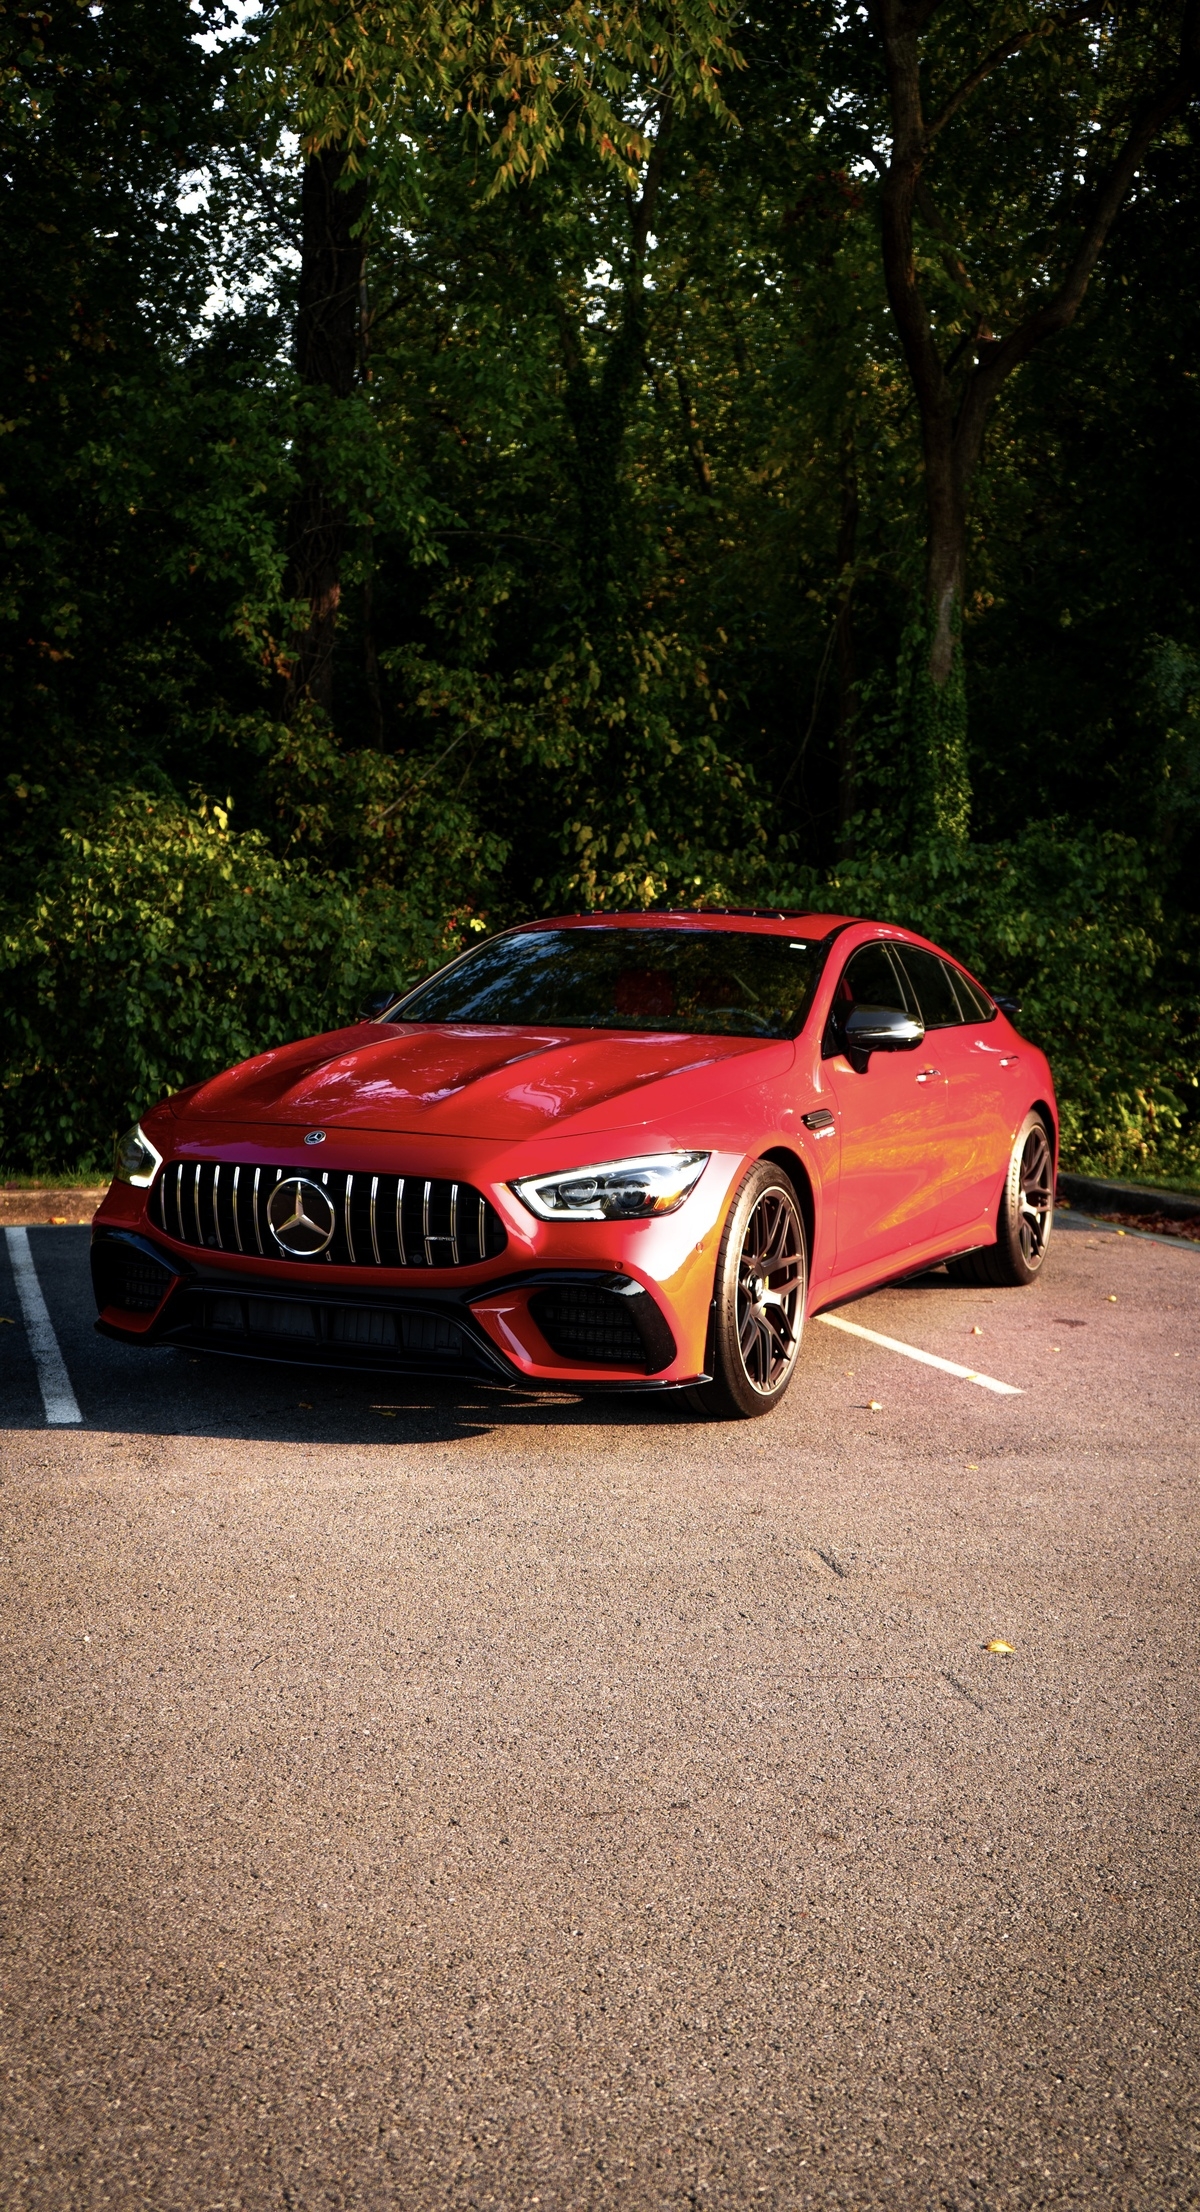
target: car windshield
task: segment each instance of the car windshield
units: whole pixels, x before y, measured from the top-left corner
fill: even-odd
[[[586,926],[525,931],[491,940],[409,995],[387,1017],[393,1021],[716,1034],[780,1039],[794,1036],[802,1024],[817,971],[817,942],[764,932]]]

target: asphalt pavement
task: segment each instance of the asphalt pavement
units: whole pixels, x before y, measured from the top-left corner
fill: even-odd
[[[203,2212],[350,2208],[829,2207],[988,2212],[1064,2204],[1148,2212],[1200,2204],[1197,2029],[1196,1544],[1200,1250],[1064,1222],[1032,1291],[963,1290],[936,1273],[843,1309],[854,1323],[1015,1387],[1007,1396],[814,1321],[790,1399],[766,1421],[709,1427],[672,1400],[539,1398],[257,1367],[112,1345],[94,1335],[83,1227],[31,1227],[27,1243],[82,1420],[48,1427],[7,1243],[0,1235],[1,1950],[0,2205]]]

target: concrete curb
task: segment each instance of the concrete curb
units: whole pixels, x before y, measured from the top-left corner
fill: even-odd
[[[1085,1209],[1105,1210],[1130,1214],[1156,1214],[1170,1219],[1189,1220],[1200,1216],[1200,1197],[1101,1179],[1060,1171],[1057,1184],[1062,1196],[1072,1204]]]

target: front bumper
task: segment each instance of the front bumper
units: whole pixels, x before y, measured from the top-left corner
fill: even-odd
[[[146,1233],[101,1225],[93,1232],[92,1269],[101,1333],[129,1343],[181,1346],[227,1356],[388,1374],[484,1380],[510,1387],[638,1390],[680,1388],[707,1379],[702,1373],[679,1374],[677,1347],[668,1316],[643,1283],[611,1269],[569,1267],[530,1269],[473,1285],[426,1290],[365,1281],[361,1286],[281,1279],[280,1273],[241,1264],[234,1270],[186,1260]]]

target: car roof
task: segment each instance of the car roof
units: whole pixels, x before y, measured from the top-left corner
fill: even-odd
[[[695,929],[699,931],[747,931],[822,939],[859,918],[833,914],[800,913],[768,908],[747,909],[668,910],[577,913],[548,916],[516,926],[519,931],[536,931],[551,928],[634,928]]]

